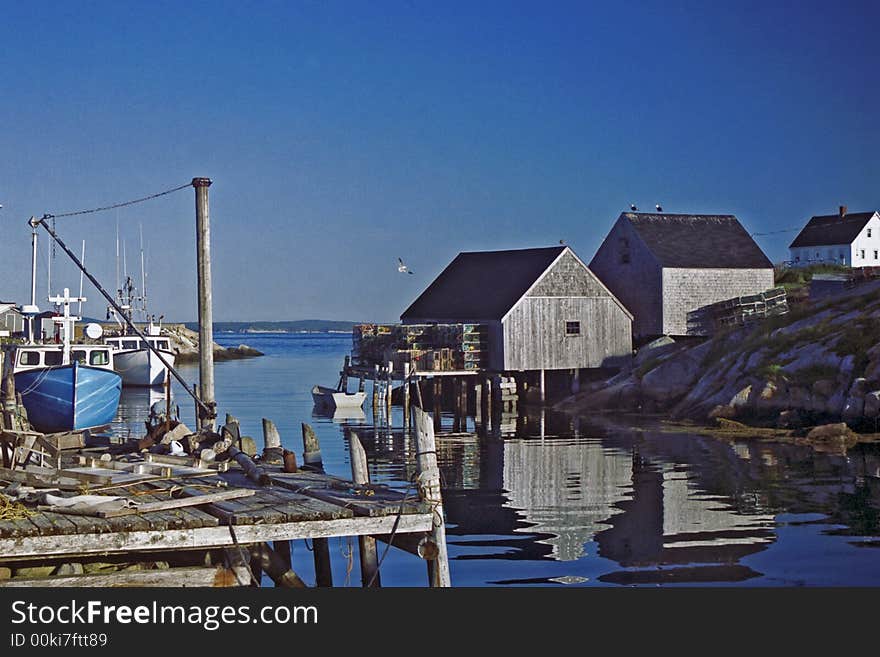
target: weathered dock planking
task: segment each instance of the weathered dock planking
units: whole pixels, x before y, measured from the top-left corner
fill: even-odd
[[[370,485],[365,475],[366,460],[363,452],[353,470],[355,482],[325,474],[320,468],[287,472],[280,466],[261,464],[262,476],[255,481],[235,462],[226,471],[203,469],[201,474],[191,472],[192,467],[182,466],[180,476],[168,476],[178,463],[163,463],[164,469],[153,472],[153,478],[129,479],[108,486],[108,475],[128,477],[132,463],[96,460],[85,454],[72,457],[74,466],[63,471],[67,488],[83,492],[104,488],[108,494],[129,498],[137,507],[82,515],[39,507],[25,518],[0,520],[0,565],[10,568],[37,562],[45,566],[104,558],[141,556],[159,559],[168,554],[204,553],[243,546],[252,554],[251,571],[263,569],[280,586],[302,586],[302,579],[290,570],[284,547],[290,540],[310,539],[323,548],[315,553],[316,585],[332,585],[326,539],[334,537],[359,537],[368,550],[361,550],[363,585],[378,585],[380,560],[377,556],[375,538],[428,560],[436,560],[436,503],[420,500],[417,490],[404,494],[382,486]],[[63,574],[48,578],[14,578],[0,581],[0,586],[52,585],[65,586],[127,586],[174,585],[174,576],[151,570],[142,575],[121,571],[118,578]],[[231,567],[182,569],[179,585],[194,586],[228,585],[250,580],[240,574],[241,563]],[[25,471],[0,470],[0,480],[22,479]],[[433,578],[428,584],[449,586],[448,580]],[[305,447],[317,452],[312,432]],[[27,473],[28,481],[39,481],[37,473]]]

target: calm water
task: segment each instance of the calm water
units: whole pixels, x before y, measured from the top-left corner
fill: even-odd
[[[625,420],[577,421],[547,413],[520,421],[520,434],[494,438],[460,436],[437,439],[445,490],[452,581],[455,586],[520,585],[567,586],[676,585],[799,586],[880,586],[880,449],[863,445],[843,456],[816,453],[810,448],[756,442],[728,443],[693,435],[661,433],[655,424]],[[320,438],[326,471],[349,477],[345,428],[357,431],[369,455],[372,481],[405,488],[412,473],[413,442],[401,432],[401,410],[395,407],[391,425],[373,426],[369,394],[364,413],[349,417],[327,417],[314,414],[310,392],[312,384],[336,385],[342,360],[350,348],[349,335],[219,334],[216,341],[227,346],[245,342],[267,354],[262,358],[216,363],[216,394],[221,414],[229,412],[240,418],[243,432],[261,441],[261,417],[274,419],[286,446],[302,457],[300,422],[311,423]],[[427,580],[423,561],[392,549],[381,568],[383,586],[423,586]],[[141,435],[149,403],[162,398],[160,393],[125,389],[116,434]],[[355,540],[331,539],[334,585],[360,585]],[[309,544],[299,540],[293,544],[294,569],[310,584],[315,580]],[[174,392],[184,422],[193,427],[193,404],[178,388]],[[182,366],[181,373],[189,382],[197,380],[197,366]],[[444,417],[444,431],[451,429],[452,417]]]

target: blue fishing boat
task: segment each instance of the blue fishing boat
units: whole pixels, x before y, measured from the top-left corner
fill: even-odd
[[[122,377],[113,369],[113,349],[108,345],[84,343],[72,343],[74,321],[79,318],[70,317],[69,306],[72,301],[80,301],[69,296],[69,290],[65,288],[63,297],[54,297],[49,300],[64,305],[64,315],[53,318],[59,329],[55,342],[39,344],[34,341],[16,348],[14,366],[15,387],[27,412],[29,421],[35,430],[45,433],[69,431],[100,427],[111,424],[116,415],[122,387]],[[97,338],[98,334],[93,333],[88,337]]]
[[[110,424],[115,417],[121,393],[122,377],[111,369],[81,364],[78,359],[74,359],[69,365],[33,367],[19,371],[14,375],[16,388],[28,413],[28,418],[34,429],[46,433],[69,431],[98,427]],[[40,352],[31,346],[21,349],[19,358],[31,358]],[[90,356],[101,357],[102,351],[90,350]],[[109,350],[105,350],[102,356],[109,361]],[[72,355],[76,352],[84,350],[72,349]],[[53,352],[42,352],[47,356]]]

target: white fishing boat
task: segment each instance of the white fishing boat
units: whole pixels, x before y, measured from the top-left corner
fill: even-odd
[[[170,367],[174,366],[176,353],[171,350],[169,337],[161,335],[161,329],[151,321],[145,331],[146,343],[136,335],[111,336],[104,339],[104,343],[114,349],[114,370],[122,376],[123,386],[163,386],[168,379],[168,369],[156,353],[157,351]]]
[[[147,313],[146,278],[142,234],[141,236],[141,288],[139,294],[128,274],[125,262],[123,244],[123,273],[125,280],[121,287],[117,286],[117,303],[125,315],[122,319],[113,307],[108,307],[107,318],[113,318],[119,324],[119,333],[104,338],[104,344],[114,348],[114,370],[121,375],[124,386],[139,387],[161,386],[170,380],[168,368],[174,366],[176,353],[172,351],[170,337],[162,334],[161,325],[162,315],[157,325],[154,317]],[[143,331],[146,342],[128,328],[128,322],[134,321],[136,310],[145,324]],[[119,259],[119,239],[117,233],[117,282]]]
[[[351,393],[344,390],[335,389],[317,385],[312,388],[312,393],[314,404],[320,408],[333,409],[362,408],[366,396],[365,392],[355,392]]]

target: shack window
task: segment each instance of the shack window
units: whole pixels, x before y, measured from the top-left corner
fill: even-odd
[[[34,351],[23,351],[19,361],[21,365],[30,366],[40,365],[40,352]]]
[[[565,321],[565,336],[578,336],[581,334],[579,321]]]
[[[44,364],[47,366],[54,366],[61,365],[62,361],[62,353],[59,351],[55,352],[46,352],[45,357]]]
[[[95,350],[90,353],[90,364],[96,366],[101,366],[109,364],[109,356],[107,351],[103,350]]]

